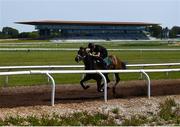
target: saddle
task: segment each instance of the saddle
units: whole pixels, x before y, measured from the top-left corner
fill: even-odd
[[[103,60],[106,64],[108,66],[112,64],[112,59],[108,57],[104,58]],[[97,59],[93,62],[97,63],[101,63],[100,60]]]

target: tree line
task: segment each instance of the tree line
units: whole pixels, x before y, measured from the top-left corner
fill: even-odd
[[[16,38],[33,39],[39,39],[40,37],[39,33],[38,31],[26,32],[22,32],[20,33],[17,29],[10,27],[4,27],[3,27],[1,32],[0,30],[0,39]],[[180,28],[179,26],[175,26],[170,29],[169,30],[166,26],[166,28],[162,28],[162,27],[158,25],[153,25],[155,26],[149,27],[147,29],[152,37],[161,38],[161,39],[166,38],[175,38],[179,36],[180,36]]]
[[[167,28],[162,28],[162,27],[158,25],[154,25],[154,26],[148,28],[149,30],[147,31],[149,31],[151,36],[154,37],[163,39],[164,38],[177,38],[180,34],[180,26],[174,26],[170,29],[166,27]]]
[[[17,29],[10,27],[3,27],[1,32],[0,30],[0,39],[16,38],[20,38],[31,39],[38,39],[40,37],[38,32],[37,31],[27,32],[22,32],[20,33]]]

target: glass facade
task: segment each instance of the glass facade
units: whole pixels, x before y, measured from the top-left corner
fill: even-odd
[[[39,30],[40,35],[46,37],[56,37],[64,39],[103,39],[107,40],[116,39],[131,39],[136,40],[141,39],[145,40],[148,39],[148,38],[143,31],[147,30],[145,26],[131,25],[133,26],[123,25],[85,25],[75,24],[69,25],[71,24],[53,25],[44,25],[40,24],[42,25],[36,25],[36,27],[35,28]]]

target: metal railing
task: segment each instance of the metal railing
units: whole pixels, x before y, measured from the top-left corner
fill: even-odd
[[[41,65],[37,66],[0,66],[0,71],[3,70],[12,71],[14,69],[22,69],[20,70],[25,69],[31,69],[29,70],[36,69],[49,69],[47,70],[57,69],[72,68],[84,68],[84,65]],[[130,67],[141,67],[141,69],[144,69],[144,67],[161,66],[168,66],[168,68],[171,66],[180,66],[180,63],[159,63],[155,64],[128,64],[125,66]],[[5,81],[5,85],[7,85],[9,81],[9,77],[7,76],[6,75]],[[141,79],[142,77],[142,73],[140,77]],[[168,71],[167,74],[168,76]],[[49,82],[49,77],[48,80]]]
[[[19,69],[52,69],[67,68],[82,68],[85,66],[83,65],[41,65],[37,66],[0,66],[0,70],[4,70]],[[144,67],[159,66],[180,66],[180,63],[159,63],[155,64],[128,64],[125,66],[130,67]]]
[[[80,49],[78,48],[0,48],[0,51],[77,51]],[[116,48],[118,49],[106,49],[109,51],[141,51],[139,52],[146,51],[180,51],[180,48],[153,48],[149,49],[151,48],[143,49],[139,49],[141,48],[135,49],[120,49]]]
[[[143,73],[146,78],[148,82],[147,81],[148,86],[148,90],[147,94],[149,99],[151,94],[150,78],[147,73],[152,72],[179,72],[180,70],[180,68],[177,69],[146,69],[126,70],[37,70],[23,71],[7,72],[0,72],[0,76],[3,75],[14,75],[31,74],[46,74],[50,79],[52,83],[51,101],[51,105],[54,106],[55,96],[55,81],[53,77],[50,74],[82,74],[87,73],[91,74],[95,74],[96,73],[101,75],[104,82],[104,99],[106,103],[107,101],[107,82],[105,76],[104,77],[103,73]]]

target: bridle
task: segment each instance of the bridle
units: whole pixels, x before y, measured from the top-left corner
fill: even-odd
[[[88,52],[85,51],[87,50],[80,50],[76,56],[77,62],[78,62],[85,59],[87,57],[88,53]]]

